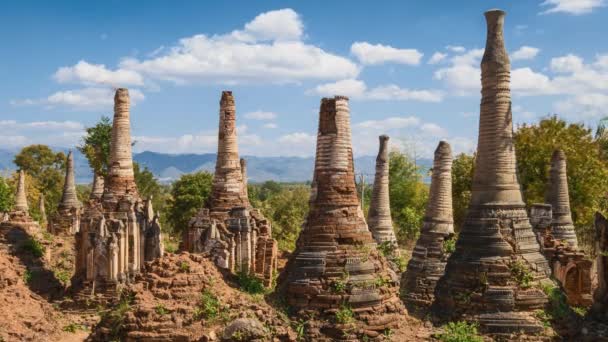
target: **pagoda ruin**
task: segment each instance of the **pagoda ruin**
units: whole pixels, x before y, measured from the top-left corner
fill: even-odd
[[[297,242],[297,246],[279,280],[279,286],[288,304],[295,310],[297,315],[318,319],[317,323],[307,328],[306,338],[312,340],[328,340],[355,341],[367,338],[373,338],[386,329],[396,328],[406,312],[398,296],[397,279],[385,260],[378,252],[376,243],[362,215],[357,194],[355,183],[348,98],[343,96],[322,99],[320,109],[315,162],[309,213]],[[353,321],[346,324],[338,316],[346,310],[353,313]]]
[[[190,221],[183,238],[183,249],[193,253],[209,253],[215,264],[234,273],[243,273],[252,275],[263,281],[266,286],[270,286],[277,269],[278,244],[272,237],[270,222],[256,209],[251,206],[247,195],[246,162],[239,158],[236,124],[236,108],[234,98],[231,91],[223,91],[220,102],[218,141],[218,149],[215,172],[212,185],[212,192],[206,204]]]
[[[376,160],[376,168],[372,196],[368,213],[368,225],[373,237],[378,244],[388,243],[396,245],[396,239],[391,216],[389,190],[389,157],[388,144],[389,138],[386,134],[379,137],[379,151]]]
[[[589,306],[592,302],[592,278],[591,273],[592,261],[587,258],[584,252],[578,249],[578,243],[571,214],[568,187],[566,157],[562,150],[555,150],[551,158],[550,181],[546,198],[546,204],[533,204],[530,210],[530,219],[543,253],[551,266],[553,277],[560,282],[569,304],[579,306]]]
[[[405,302],[413,307],[428,307],[433,303],[436,283],[444,274],[446,263],[451,251],[447,245],[451,241],[454,234],[454,229],[452,199],[452,153],[450,145],[446,141],[441,141],[435,151],[432,172],[429,198],[419,237],[415,246],[402,282],[402,286]]]
[[[487,24],[487,38],[485,50],[481,63],[481,95],[479,134],[470,205],[454,251],[448,260],[444,276],[438,281],[435,295],[436,313],[444,317],[456,318],[460,317],[479,322],[482,331],[493,335],[539,333],[544,327],[534,314],[534,310],[543,309],[548,299],[540,288],[532,285],[541,281],[549,281],[550,269],[533,232],[522,195],[516,169],[516,157],[514,148],[510,90],[510,63],[504,43],[503,31],[505,12],[498,10],[490,10],[485,13]]]
[[[152,216],[151,203],[143,200],[138,193],[134,175],[131,147],[130,126],[130,102],[128,90],[120,87],[116,92],[114,99],[114,113],[110,151],[110,163],[101,198],[97,198],[100,180],[95,178],[95,185],[89,202],[85,207],[81,219],[79,231],[75,234],[76,246],[75,279],[81,286],[88,290],[81,293],[99,292],[103,295],[115,295],[117,288],[141,271],[144,261],[149,261],[162,256],[162,245],[157,217]]]
[[[18,178],[14,204],[12,208],[8,213],[8,218],[2,222],[2,226],[12,226],[21,228],[29,233],[37,233],[40,229],[40,225],[30,216],[26,190],[26,178],[24,170],[20,170],[18,174]]]
[[[72,152],[70,151],[67,158],[66,172],[64,186],[61,200],[56,211],[51,218],[48,229],[52,234],[74,234],[78,231],[80,224],[82,205],[77,196],[74,173],[74,162]]]

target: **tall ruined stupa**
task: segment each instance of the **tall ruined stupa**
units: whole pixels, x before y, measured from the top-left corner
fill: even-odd
[[[26,189],[25,182],[25,174],[23,170],[20,170],[18,180],[17,189],[15,197],[15,202],[13,207],[13,211],[18,212],[23,212],[29,215],[29,207],[27,199]]]
[[[56,211],[51,218],[49,225],[49,231],[55,234],[66,233],[72,234],[78,231],[80,224],[81,209],[82,205],[77,196],[74,172],[74,161],[72,152],[70,151],[67,158],[64,186],[61,200]]]
[[[551,235],[556,239],[567,242],[569,246],[575,249],[579,246],[573,222],[571,215],[568,185],[566,156],[562,150],[555,150],[551,158],[550,183],[545,202],[551,205],[552,212]]]
[[[74,171],[74,164],[73,153],[70,151],[67,158],[66,172],[63,191],[61,200],[59,204],[59,209],[70,209],[74,208],[79,209],[83,206],[82,205],[77,196]]]
[[[431,305],[434,300],[435,287],[438,280],[444,273],[447,260],[450,254],[445,242],[454,235],[452,196],[452,154],[450,145],[446,141],[441,141],[435,151],[432,172],[429,198],[421,230],[402,282],[404,297],[407,304],[416,307],[426,307]]]
[[[448,260],[444,277],[438,283],[435,294],[438,313],[455,317],[465,317],[479,322],[482,330],[491,334],[512,333],[535,333],[542,330],[542,326],[533,313],[536,309],[542,309],[548,300],[540,288],[533,286],[522,275],[528,274],[532,276],[532,283],[547,279],[550,273],[548,263],[540,251],[540,247],[532,230],[517,178],[510,95],[510,63],[504,43],[503,31],[505,12],[498,10],[491,10],[485,13],[487,24],[487,38],[485,51],[481,64],[482,96],[480,110],[479,137],[470,206],[454,252]]]
[[[348,98],[341,96],[321,99],[315,164],[309,213],[298,240],[296,248],[279,280],[279,284],[289,305],[301,314],[316,314],[319,325],[306,331],[310,340],[331,339],[353,341],[371,337],[380,331],[397,326],[405,310],[397,295],[398,290],[386,260],[378,254],[375,242],[360,211],[355,184]],[[355,323],[346,327],[336,322],[335,313],[346,309],[353,310]],[[378,279],[382,279],[382,286],[377,286]]]
[[[389,190],[389,157],[388,144],[389,138],[386,134],[379,137],[379,151],[376,160],[376,168],[372,196],[368,213],[368,226],[374,238],[379,245],[386,242],[396,244],[396,239],[391,216]]]

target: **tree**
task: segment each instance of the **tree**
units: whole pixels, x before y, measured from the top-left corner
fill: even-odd
[[[168,204],[167,212],[168,220],[173,228],[174,232],[178,233],[186,229],[189,221],[204,204],[211,193],[213,174],[206,172],[198,172],[196,173],[182,175],[173,185],[171,189],[171,197]]]
[[[35,217],[38,210],[38,197],[29,197],[36,192],[38,193],[42,192],[45,196],[45,206],[49,214],[55,211],[62,195],[63,185],[67,158],[63,152],[56,153],[49,147],[45,145],[30,145],[22,149],[15,157],[14,162],[17,167],[25,172],[29,177],[27,184],[28,190],[28,197],[30,200],[30,211]]]
[[[305,185],[296,185],[294,186],[284,186],[274,193],[264,202],[260,208],[265,217],[269,218],[272,224],[272,235],[278,241],[279,249],[286,251],[293,251],[303,223],[308,212],[308,204],[310,193],[310,187]]]
[[[461,153],[453,160],[452,169],[452,189],[453,211],[455,230],[460,231],[462,227],[471,198],[472,182],[475,160],[474,156]]]
[[[606,211],[606,195],[608,191],[608,162],[602,158],[603,154],[601,136],[598,140],[593,136],[591,130],[582,124],[569,124],[555,116],[541,120],[538,124],[520,126],[515,133],[515,144],[518,166],[518,173],[524,196],[528,205],[539,202],[544,203],[544,196],[547,189],[551,157],[554,150],[561,149],[567,157],[567,171],[569,186],[569,192],[573,219],[579,233],[590,228],[593,223],[593,216],[596,211]]]
[[[90,166],[95,173],[105,176],[107,175],[109,169],[110,149],[112,126],[112,122],[109,117],[103,116],[95,126],[86,128],[86,135],[83,139],[83,144],[77,148],[88,160]]]
[[[393,217],[393,221],[396,226],[397,237],[400,244],[405,244],[413,242],[418,236],[424,215],[426,205],[428,198],[428,186],[423,183],[419,168],[409,157],[402,153],[397,151],[391,151],[390,156],[389,168],[390,200],[391,212]]]
[[[3,177],[0,177],[0,212],[7,212],[11,210],[13,203],[13,192],[11,188],[7,182]]]

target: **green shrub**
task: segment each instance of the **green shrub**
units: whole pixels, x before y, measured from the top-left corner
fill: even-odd
[[[405,272],[407,267],[407,262],[404,256],[396,256],[391,259],[392,262],[394,262],[398,269],[401,273]]]
[[[256,277],[245,272],[239,272],[237,276],[238,282],[240,289],[248,293],[253,294],[260,294],[266,292],[264,285],[261,280]]]
[[[181,272],[188,273],[190,272],[190,264],[188,262],[182,261],[181,263],[180,261],[179,267]]]
[[[442,248],[442,252],[445,254],[450,254],[454,252],[456,248],[456,238],[454,237],[450,238],[443,241]]]
[[[39,258],[45,255],[45,247],[38,241],[32,237],[29,237],[21,246],[21,251],[26,252],[30,252],[34,257]]]
[[[377,248],[380,254],[386,257],[393,256],[396,250],[396,243],[389,241],[385,241],[378,245]]]
[[[158,304],[155,308],[155,312],[159,315],[163,316],[164,315],[169,314],[169,310],[162,304]]]
[[[559,287],[552,284],[542,285],[543,292],[548,296],[549,304],[548,310],[547,314],[548,314],[551,320],[560,320],[564,319],[568,317],[570,311],[570,307],[565,296]]]
[[[346,304],[342,304],[340,308],[335,314],[336,322],[340,323],[341,324],[347,324],[352,322],[354,318],[354,313],[351,308],[347,305]]]
[[[87,330],[86,327],[83,326],[79,324],[71,322],[72,323],[70,323],[62,328],[63,331],[71,333],[76,333],[77,330]]]
[[[211,320],[217,317],[220,312],[221,307],[220,302],[217,296],[210,291],[209,289],[205,289],[202,294],[199,306],[196,307],[193,315],[196,320],[202,319],[202,318]]]
[[[483,342],[483,338],[479,335],[478,330],[478,325],[475,323],[468,323],[464,321],[457,322],[451,322],[446,325],[442,326],[443,332],[436,336],[436,338],[443,342]]]
[[[512,275],[515,279],[518,285],[524,288],[529,288],[534,278],[532,274],[525,263],[520,260],[516,260],[518,261],[512,262],[509,266]]]
[[[71,272],[64,270],[59,269],[59,270],[53,270],[55,278],[60,281],[63,285],[68,285],[69,282],[71,277]]]
[[[26,284],[28,284],[32,281],[33,277],[33,273],[29,270],[25,270],[24,274],[23,275],[23,279]]]
[[[102,322],[106,322],[105,326],[107,326],[110,330],[109,336],[111,340],[120,340],[121,336],[123,332],[123,325],[126,317],[126,313],[130,310],[133,300],[133,296],[129,294],[123,294],[118,304],[109,311],[105,312],[102,317]]]

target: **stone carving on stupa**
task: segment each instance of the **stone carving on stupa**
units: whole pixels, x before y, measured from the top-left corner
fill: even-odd
[[[398,282],[385,259],[379,254],[376,243],[362,215],[355,185],[348,98],[341,96],[321,99],[314,174],[311,188],[310,209],[297,242],[296,249],[291,256],[285,269],[279,278],[279,286],[288,304],[299,316],[319,318],[316,324],[306,331],[308,340],[329,340],[354,341],[375,337],[384,330],[397,327],[406,312],[398,296]],[[345,310],[352,310],[354,322],[342,325],[337,315]]]
[[[543,282],[549,282],[550,269],[547,261],[540,251],[540,247],[532,228],[522,195],[516,169],[516,159],[513,136],[510,89],[510,62],[505,48],[503,32],[505,12],[498,10],[490,10],[485,13],[487,25],[487,37],[485,50],[481,63],[481,95],[479,134],[470,205],[454,251],[448,260],[444,275],[437,283],[435,294],[435,312],[446,318],[457,319],[462,317],[479,323],[482,331],[491,334],[534,334],[543,330],[543,325],[534,314],[534,310],[543,309],[548,299],[539,286],[533,285]]]
[[[218,140],[218,149],[215,172],[212,185],[212,193],[205,206],[191,219],[183,237],[183,248],[192,253],[208,253],[217,265],[234,273],[244,273],[252,275],[263,281],[266,286],[270,286],[277,269],[278,243],[272,238],[271,223],[257,210],[252,207],[247,196],[246,161],[239,158],[236,125],[236,108],[234,98],[231,91],[223,91],[220,102]]]
[[[448,244],[453,241],[454,230],[452,196],[452,154],[450,145],[446,141],[441,141],[435,151],[432,172],[429,199],[420,233],[402,281],[403,296],[407,304],[413,307],[428,307],[433,303],[435,287],[438,280],[444,273],[447,260],[450,254]]]
[[[99,292],[108,296],[114,295],[119,287],[141,271],[144,261],[149,261],[162,256],[162,241],[160,235],[160,226],[149,201],[144,201],[140,196],[135,182],[131,148],[130,125],[130,102],[128,90],[121,88],[116,90],[114,101],[114,113],[110,151],[110,162],[108,174],[103,185],[103,194],[98,199],[101,179],[95,178],[91,197],[82,214],[79,231],[75,233],[76,245],[75,280],[88,290],[82,293]]]
[[[555,150],[551,159],[550,180],[546,198],[546,204],[533,204],[530,209],[530,219],[543,253],[546,257],[551,267],[553,276],[561,285],[570,304],[578,306],[589,306],[592,301],[592,261],[587,258],[584,252],[578,249],[578,243],[571,214],[568,187],[566,157],[562,150]]]
[[[58,206],[57,211],[53,214],[49,223],[49,231],[54,234],[74,234],[79,230],[80,224],[82,205],[77,196],[74,172],[74,163],[72,151],[70,151],[67,158],[66,167],[66,172],[64,186],[61,200]]]

